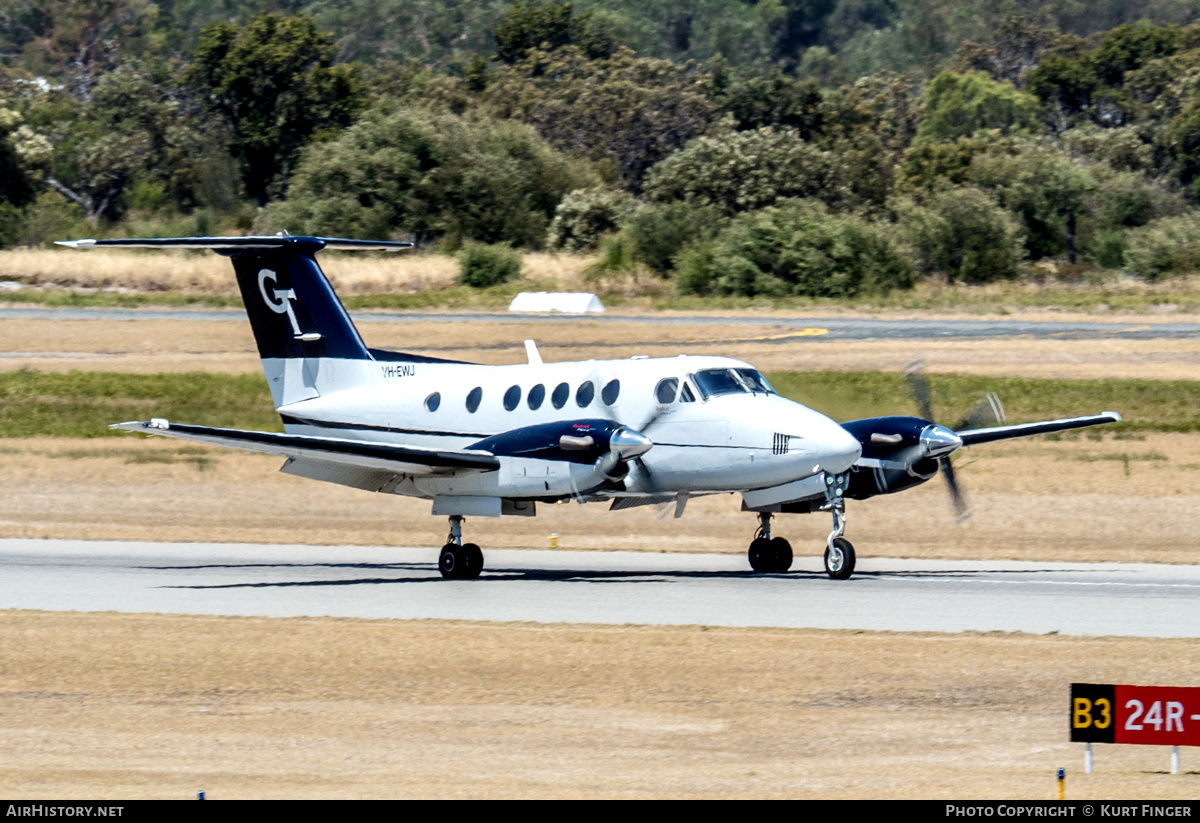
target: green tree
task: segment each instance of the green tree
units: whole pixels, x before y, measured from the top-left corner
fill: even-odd
[[[483,110],[494,117],[518,119],[531,125],[557,149],[611,164],[629,191],[639,192],[648,169],[709,127],[713,113],[703,74],[695,64],[676,64],[663,60],[638,58],[628,49],[620,49],[607,59],[591,60],[578,48],[572,46],[549,52],[533,49],[520,63],[500,68],[484,94]]]
[[[275,183],[286,193],[289,173],[302,148],[319,133],[346,127],[366,103],[365,89],[354,66],[331,64],[336,50],[332,37],[318,32],[314,19],[306,16],[282,17],[275,14],[261,14],[242,27],[227,22],[205,27],[186,79],[200,91],[206,109],[227,119],[232,136],[231,148],[242,166],[246,192],[264,206]]]
[[[492,121],[402,108],[394,112],[372,111],[333,140],[307,149],[298,166],[289,200],[270,207],[262,229],[328,233],[367,237],[414,236],[419,240],[444,238],[455,247],[468,240],[538,247],[544,242],[546,229],[566,192],[600,184],[588,164],[556,154],[529,126],[509,121]]]
[[[817,197],[830,204],[844,204],[851,195],[844,168],[836,155],[805,141],[795,129],[761,128],[757,130],[699,137],[652,169],[645,186],[645,197],[649,202],[663,203],[682,201],[695,205],[712,205],[731,215],[772,205],[781,198]]]
[[[879,293],[912,286],[913,271],[909,263],[884,228],[849,214],[831,214],[821,201],[809,200],[783,200],[776,206],[737,216],[715,241],[693,247],[680,256],[678,285],[685,291],[739,295],[845,297]]]
[[[996,82],[983,72],[974,72],[962,75],[947,71],[938,75],[928,86],[926,101],[926,114],[918,129],[918,136],[941,140],[971,136],[981,131],[996,130],[1003,134],[1030,132],[1037,127],[1038,101],[1031,95],[1019,91],[1009,83]]]
[[[902,236],[911,249],[919,271],[927,275],[941,275],[949,282],[982,283],[1017,277],[1019,264],[1024,256],[1023,231],[1017,220],[984,191],[971,187],[943,189],[925,203],[904,197],[894,203]]]
[[[602,32],[592,31],[589,26],[590,14],[575,16],[571,2],[541,4],[536,0],[516,0],[508,13],[492,31],[497,44],[495,59],[510,65],[524,59],[534,48],[550,51],[566,46],[579,46],[585,55],[591,58],[609,57],[617,46]]]
[[[549,232],[549,246],[573,252],[590,251],[596,247],[602,236],[616,231],[633,207],[632,198],[625,192],[606,189],[582,189],[567,193],[558,204]]]
[[[1026,248],[1031,259],[1056,256],[1066,253],[1071,263],[1076,262],[1078,222],[1090,181],[1080,165],[1059,149],[1035,142],[1018,142],[1010,150],[979,154],[973,160],[969,177],[973,183],[994,193],[999,202],[1022,220],[1026,230]]]

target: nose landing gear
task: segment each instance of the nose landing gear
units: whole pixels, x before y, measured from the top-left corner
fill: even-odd
[[[772,515],[764,512],[758,514],[760,526],[748,550],[748,558],[753,571],[761,573],[783,573],[789,570],[793,561],[793,553],[790,543],[782,537],[772,538],[770,526]]]
[[[828,535],[824,557],[824,564],[827,575],[833,580],[846,580],[853,574],[856,558],[853,546],[848,540],[842,537],[846,525],[845,502],[844,493],[849,481],[849,474],[835,475],[826,474],[826,504],[821,508],[832,513],[834,530]]]
[[[473,579],[478,578],[483,568],[483,557],[481,549],[474,543],[462,543],[461,525],[464,519],[461,515],[453,515],[449,517],[450,529],[446,544],[441,551],[438,564],[439,570],[444,579]]]

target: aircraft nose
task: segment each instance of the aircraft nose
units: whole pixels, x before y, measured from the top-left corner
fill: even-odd
[[[821,467],[824,471],[837,474],[847,471],[861,457],[861,446],[858,440],[840,425],[829,419],[829,424],[822,433]]]

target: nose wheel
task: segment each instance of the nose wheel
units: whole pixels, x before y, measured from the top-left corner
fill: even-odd
[[[450,532],[447,543],[442,549],[439,556],[438,567],[443,579],[474,579],[479,577],[484,565],[482,550],[474,543],[462,543],[461,525],[464,518],[458,515],[450,516]]]
[[[793,561],[792,547],[788,541],[781,537],[771,537],[770,522],[772,517],[771,513],[759,513],[760,526],[748,550],[748,558],[752,569],[759,573],[783,573],[789,570]]]
[[[845,580],[850,578],[855,569],[856,557],[853,545],[843,537],[846,525],[845,500],[844,494],[849,481],[849,474],[836,475],[826,474],[826,503],[822,508],[831,512],[834,527],[827,539],[824,561],[825,571],[830,578],[836,580]]]

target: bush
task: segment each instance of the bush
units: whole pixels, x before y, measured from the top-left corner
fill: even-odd
[[[752,296],[852,297],[912,286],[913,268],[883,228],[850,214],[831,214],[823,204],[814,200],[789,200],[772,207],[738,217],[712,243],[693,246],[680,255],[678,288],[682,291]]]
[[[488,245],[469,243],[457,254],[460,268],[459,283],[476,288],[485,288],[497,285],[516,278],[520,273],[522,262],[520,253],[507,246],[501,245]]]
[[[1164,218],[1142,227],[1129,230],[1126,234],[1125,262],[1130,271],[1149,281],[1200,270],[1200,214],[1192,213],[1186,215]]]
[[[571,252],[589,251],[596,248],[602,236],[616,231],[633,206],[632,198],[624,192],[593,188],[576,190],[567,194],[557,206],[554,219],[549,230],[548,243],[551,247],[564,249]]]
[[[675,259],[687,245],[712,238],[727,221],[719,209],[712,206],[695,206],[685,203],[644,206],[631,214],[624,226],[624,232],[631,242],[633,258],[657,274],[667,276],[675,266]]]
[[[1018,266],[1024,255],[1022,230],[1016,219],[985,192],[970,187],[944,190],[932,197],[927,205],[905,198],[893,204],[899,219],[901,233],[910,248],[918,269],[925,274],[942,274],[949,282],[984,283],[1018,276]]]
[[[648,201],[662,203],[684,201],[694,205],[712,205],[731,215],[771,206],[780,198],[816,197],[832,205],[846,201],[851,196],[843,167],[837,156],[803,140],[797,130],[788,128],[761,128],[717,137],[699,137],[654,167],[648,175],[644,193]]]
[[[405,234],[422,239],[445,238],[451,247],[469,240],[540,247],[559,201],[569,191],[599,182],[589,164],[557,154],[530,127],[511,121],[485,121],[412,109],[401,109],[389,114],[376,110],[331,141],[309,147],[297,169],[287,200],[268,209],[258,228],[271,231],[285,228],[292,232],[385,238]]]

